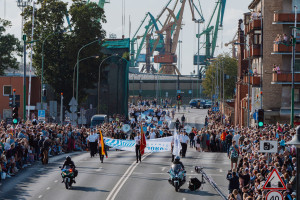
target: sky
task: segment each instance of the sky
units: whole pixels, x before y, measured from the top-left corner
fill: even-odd
[[[104,8],[107,22],[103,27],[107,33],[107,37],[112,33],[116,34],[118,39],[122,36],[122,32],[126,33],[124,37],[129,38],[129,15],[131,20],[131,37],[137,29],[145,15],[149,11],[153,16],[157,16],[169,0],[123,0],[125,3],[125,29],[122,31],[122,0],[110,0],[110,3],[105,4]],[[223,45],[230,41],[231,41],[237,30],[238,20],[243,17],[243,13],[248,12],[248,5],[253,0],[227,0],[224,17],[223,26],[223,30],[219,31],[215,56],[221,53],[230,52],[230,48]],[[196,37],[197,31],[197,24],[191,20],[192,18],[188,3],[186,4],[183,20],[183,24],[179,39],[182,41],[181,46],[181,61],[182,65],[181,72],[183,74],[189,74],[196,69],[193,63],[193,56],[197,51],[197,41]],[[3,18],[12,22],[12,27],[6,31],[14,35],[21,40],[21,11],[17,6],[17,0],[0,0],[0,18]],[[202,10],[205,23],[200,25],[201,32],[203,31],[211,16],[216,0],[200,0]],[[144,28],[142,27],[138,35],[142,35]],[[90,0],[97,3],[99,0]],[[70,0],[62,0],[65,2],[70,2]],[[179,50],[179,45],[177,48],[177,53]],[[198,2],[194,0],[195,3]],[[200,41],[204,39],[203,37]]]

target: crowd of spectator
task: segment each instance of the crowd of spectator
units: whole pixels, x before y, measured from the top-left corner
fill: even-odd
[[[262,189],[273,169],[276,169],[287,187],[287,190],[283,191],[284,200],[294,200],[296,196],[296,146],[286,144],[289,142],[295,134],[295,129],[286,124],[266,125],[262,128],[251,127],[251,128],[240,127],[240,126],[235,127],[228,124],[223,125],[220,121],[220,113],[209,112],[207,119],[209,122],[205,128],[199,132],[200,137],[206,135],[206,141],[210,138],[210,142],[204,143],[202,144],[202,148],[208,151],[212,151],[216,150],[226,152],[228,157],[231,161],[231,167],[226,177],[229,182],[229,200],[265,200],[268,191]],[[278,152],[273,154],[260,153],[259,145],[261,140],[272,140],[278,142]]]

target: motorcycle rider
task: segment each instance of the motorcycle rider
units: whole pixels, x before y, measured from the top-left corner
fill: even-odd
[[[183,170],[185,170],[183,163],[180,161],[180,157],[178,156],[176,156],[174,161],[173,164],[180,164],[181,165]]]
[[[66,166],[68,166],[74,170],[74,177],[73,182],[76,183],[75,178],[76,176],[77,178],[78,172],[75,168],[76,168],[76,167],[73,161],[72,161],[70,156],[67,156],[65,162],[64,160],[64,165],[63,163],[62,169]]]

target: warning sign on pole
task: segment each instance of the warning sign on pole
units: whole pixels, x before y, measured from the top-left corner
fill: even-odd
[[[286,187],[283,181],[279,175],[278,171],[274,168],[270,175],[269,176],[263,187],[264,190],[286,190]]]

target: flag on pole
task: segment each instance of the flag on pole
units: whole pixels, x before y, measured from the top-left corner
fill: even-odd
[[[105,149],[103,137],[101,130],[99,131],[100,135],[98,136],[100,136],[99,140],[99,144],[101,144],[101,148],[100,146],[101,150],[101,155],[105,155],[105,151],[104,147]]]
[[[141,128],[141,135],[140,148],[140,152],[142,156],[144,154],[144,150],[146,147],[146,140],[145,136],[142,125]]]
[[[180,155],[180,152],[182,148],[181,145],[179,135],[178,136],[177,132],[175,128],[173,136],[174,143],[173,152],[172,151],[173,155],[178,156]]]

